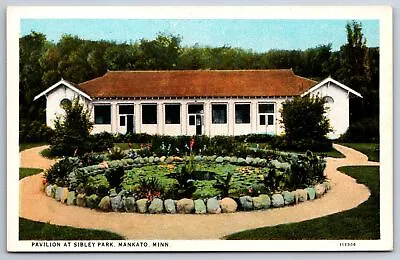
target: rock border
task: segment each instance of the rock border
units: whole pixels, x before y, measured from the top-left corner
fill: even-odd
[[[110,195],[100,198],[95,194],[88,196],[82,193],[76,194],[75,191],[68,191],[68,188],[49,184],[44,187],[45,194],[69,206],[74,206],[87,207],[91,209],[97,209],[106,212],[114,211],[115,212],[125,212],[145,214],[208,214],[233,213],[239,211],[266,210],[272,208],[278,208],[297,204],[303,202],[320,198],[331,189],[330,182],[327,180],[319,184],[302,189],[298,189],[294,191],[285,191],[271,195],[261,194],[257,197],[245,196],[240,196],[237,200],[227,197],[220,199],[215,198],[199,199],[195,200],[184,198],[179,200],[154,198],[151,202],[145,198],[135,200],[133,196],[125,195],[126,191],[122,191],[118,194],[114,193]]]

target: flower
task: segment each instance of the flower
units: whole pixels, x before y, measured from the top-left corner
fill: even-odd
[[[195,143],[195,140],[193,136],[190,141],[190,143],[189,145],[191,152]]]
[[[47,181],[47,179],[45,178],[42,179],[42,184],[45,185],[46,185]]]
[[[132,148],[132,143],[128,142],[128,147],[131,148]]]

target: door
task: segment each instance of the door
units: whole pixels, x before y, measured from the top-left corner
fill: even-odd
[[[203,122],[202,115],[200,114],[196,114],[196,135],[202,135],[202,126],[203,124],[202,120]]]
[[[128,115],[126,116],[127,118],[127,133],[134,133],[134,116],[132,115]]]

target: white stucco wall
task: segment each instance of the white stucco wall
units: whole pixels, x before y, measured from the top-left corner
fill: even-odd
[[[329,138],[334,139],[345,133],[349,126],[349,93],[344,89],[338,86],[334,83],[329,81],[320,87],[312,92],[310,93],[313,95],[317,95],[320,97],[324,97],[328,96],[332,98],[334,102],[328,105],[328,109],[327,116],[330,121],[330,124],[333,129],[333,131],[327,135]]]
[[[89,108],[90,104],[88,100],[84,97],[80,95],[66,86],[65,85],[61,85],[49,92],[46,96],[46,122],[48,127],[54,128],[54,121],[57,117],[64,115],[65,111],[61,108],[60,103],[64,98],[68,99],[72,101],[75,98],[79,98],[81,102],[85,104],[86,108]]]

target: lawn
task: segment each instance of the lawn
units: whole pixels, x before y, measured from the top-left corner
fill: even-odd
[[[366,155],[368,156],[369,161],[374,161],[379,162],[379,144],[375,143],[342,143],[340,144],[354,149],[361,152]]]
[[[44,145],[48,145],[48,143],[40,142],[42,143],[20,143],[19,146],[19,152],[35,147],[41,146]]]
[[[367,240],[380,238],[380,224],[379,187],[379,167],[371,166],[347,166],[339,168],[339,170],[357,179],[357,182],[367,185],[371,191],[371,195],[369,199],[356,208],[347,211],[316,219],[305,221],[298,223],[285,224],[271,227],[266,227],[243,231],[226,236],[222,239],[235,240],[303,240],[326,239],[330,240],[353,239],[365,239]]]
[[[96,230],[92,229],[86,229],[76,228],[65,226],[54,225],[46,223],[28,220],[23,218],[19,218],[19,239],[22,240],[124,240],[124,237],[117,234],[105,231]]]
[[[35,168],[19,168],[19,180],[20,180],[28,176],[34,175],[39,173],[44,170],[43,169]]]

